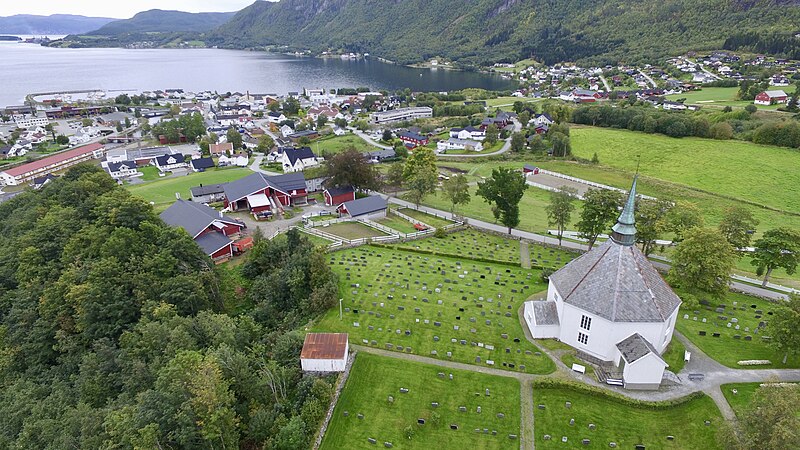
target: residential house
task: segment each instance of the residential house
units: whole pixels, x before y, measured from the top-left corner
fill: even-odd
[[[225,197],[223,184],[205,185],[201,184],[198,186],[190,188],[193,202],[202,203],[211,203],[224,201]]]
[[[578,350],[578,357],[601,365],[616,366],[622,373],[621,379],[613,379],[606,382],[621,383],[628,389],[658,389],[665,369],[667,365],[661,356],[671,341],[681,301],[647,258],[636,246],[636,231],[634,213],[636,194],[636,178],[610,239],[577,258],[550,276],[547,300],[525,302],[523,315],[526,325],[534,338],[554,338]]]
[[[135,161],[124,161],[120,162],[113,162],[108,164],[106,169],[110,176],[116,180],[124,178],[132,177],[140,175],[140,173],[137,168]]]
[[[286,137],[290,136],[294,133],[294,129],[287,124],[285,124],[281,126],[279,130],[282,136]]]
[[[451,137],[447,140],[439,141],[437,144],[437,150],[440,152],[445,152],[448,150],[469,150],[478,152],[483,150],[483,144],[477,141],[454,138]]]
[[[35,190],[41,189],[42,187],[58,178],[52,174],[48,174],[41,177],[34,178],[31,184],[32,188]]]
[[[270,123],[278,124],[286,120],[287,120],[287,118],[283,113],[279,112],[274,112],[270,111],[272,112],[267,113],[266,117]]]
[[[668,101],[663,101],[662,106],[663,110],[686,110],[687,108],[686,104],[676,102]]]
[[[786,104],[788,100],[788,95],[782,90],[772,90],[768,91],[764,91],[755,96],[754,104],[761,105]]]
[[[429,143],[429,138],[420,134],[409,131],[403,131],[397,134],[398,138],[403,142],[406,147],[413,148],[426,145]]]
[[[222,143],[218,144],[209,144],[209,151],[211,156],[215,156],[228,155],[232,154],[234,152],[234,148],[232,143]]]
[[[302,147],[300,148],[284,148],[281,162],[285,173],[288,173],[302,171],[310,167],[318,166],[318,161],[316,156],[313,152],[310,147]]]
[[[245,227],[244,223],[229,217],[206,205],[180,199],[159,215],[167,225],[183,228],[206,254],[215,260],[222,260],[232,257],[234,252],[232,237],[238,236]]]
[[[346,202],[355,200],[355,189],[351,186],[347,186],[343,187],[333,187],[324,189],[323,194],[326,206],[338,206]]]
[[[541,125],[545,125],[550,126],[556,122],[546,113],[542,113],[544,114],[538,114],[533,118],[531,119],[531,123],[538,126]]]
[[[450,130],[450,138],[456,138],[466,140],[470,140],[481,141],[485,139],[486,135],[485,129],[476,128],[471,126],[464,128],[454,128]]]
[[[331,107],[327,106],[314,106],[307,111],[307,117],[316,122],[320,116],[326,117],[329,121],[334,119],[338,115],[338,111]]]
[[[397,155],[393,148],[389,148],[387,149],[381,149],[372,151],[367,153],[366,155],[371,162],[376,163],[380,162],[386,159],[391,159],[396,157]]]
[[[172,171],[178,169],[186,168],[188,165],[185,160],[184,155],[180,154],[166,154],[155,158],[154,165],[162,172]]]
[[[237,153],[232,155],[223,155],[219,157],[218,162],[220,167],[232,166],[243,167],[247,167],[249,164],[249,156],[245,153]]]
[[[388,202],[385,198],[376,195],[366,197],[343,203],[338,209],[340,215],[356,219],[371,219],[375,218],[386,217],[388,206]]]
[[[347,130],[336,126],[337,127],[333,127],[333,132],[335,136],[343,136],[347,134],[348,132]]]
[[[214,168],[215,166],[213,159],[209,157],[205,157],[207,158],[203,158],[191,159],[190,166],[193,172],[202,172],[208,169]]]
[[[318,131],[314,130],[304,130],[306,131],[301,131],[285,136],[293,142],[298,143],[301,139],[305,138],[311,140],[318,138],[320,136]]]
[[[500,130],[512,123],[512,119],[511,115],[503,111],[501,111],[494,117],[485,118],[482,122],[480,126],[481,129],[484,130],[489,126],[493,124]]]

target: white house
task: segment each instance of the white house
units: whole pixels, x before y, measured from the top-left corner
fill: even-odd
[[[123,161],[121,162],[114,162],[108,163],[107,171],[111,177],[117,180],[124,178],[136,176],[140,175],[137,169],[136,161]]]
[[[304,147],[300,148],[287,148],[283,149],[283,154],[280,162],[282,163],[284,172],[287,173],[303,171],[307,168],[316,166],[319,164],[315,155],[310,147]]]
[[[283,114],[279,112],[270,112],[267,114],[267,118],[271,124],[272,123],[278,124],[283,121],[287,120],[286,116]]]
[[[343,372],[346,366],[349,349],[348,334],[344,333],[310,333],[306,335],[300,357],[301,367],[304,372]]]
[[[288,125],[284,124],[286,125],[281,126],[280,129],[281,134],[285,137],[295,133],[294,129]]]
[[[539,338],[555,338],[575,348],[582,359],[607,367],[615,366],[627,389],[658,389],[666,364],[660,356],[671,341],[681,301],[635,244],[636,234],[634,215],[636,182],[635,178],[628,199],[609,240],[574,260],[551,276],[546,301],[526,302],[524,309],[524,319],[533,336]]]
[[[154,165],[162,172],[175,170],[176,169],[185,168],[189,165],[185,161],[184,155],[180,154],[169,154],[157,157],[154,161]]]
[[[668,101],[664,101],[662,104],[662,108],[665,110],[685,110],[688,108],[685,104],[677,102]]]
[[[466,149],[478,152],[483,150],[483,144],[477,141],[454,138],[450,137],[447,141],[439,141],[437,144],[437,150],[440,152],[444,152],[448,150],[464,150]]]
[[[219,156],[218,163],[220,167],[230,166],[247,167],[249,164],[249,158],[247,154],[243,153],[239,153],[228,156],[226,155]]]
[[[476,128],[471,126],[464,128],[454,128],[450,130],[450,137],[465,140],[470,140],[481,141],[485,139],[486,135],[485,129]]]
[[[532,123],[537,126],[541,126],[544,125],[549,126],[556,122],[552,119],[548,114],[544,113],[542,114],[537,114],[533,119],[532,118],[530,123]]]

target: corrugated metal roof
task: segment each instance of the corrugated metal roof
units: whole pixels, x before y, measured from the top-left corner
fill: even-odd
[[[310,333],[306,335],[301,355],[301,359],[337,359],[346,357],[346,353],[348,338],[348,334],[344,333]]]

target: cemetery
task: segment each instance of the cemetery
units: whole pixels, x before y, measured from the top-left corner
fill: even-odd
[[[387,234],[374,228],[365,225],[359,222],[341,222],[324,227],[322,230],[327,233],[333,235],[349,240],[353,240],[363,238],[371,238],[375,237],[388,236]]]
[[[340,308],[332,308],[313,328],[316,332],[349,332],[350,343],[511,371],[542,374],[555,371],[555,364],[533,344],[526,339],[517,313],[525,300],[546,288],[538,270],[527,270],[505,264],[488,263],[377,246],[363,246],[328,254],[331,266],[340,277],[341,319]]]
[[[411,222],[392,213],[388,213],[386,217],[373,220],[380,224],[388,227],[397,231],[401,233],[408,234],[414,233],[418,231]]]
[[[322,450],[391,448],[405,449],[466,448],[495,449],[518,449],[520,445],[520,409],[519,384],[516,379],[444,368],[363,353],[357,355],[351,372],[335,410],[321,446]]]
[[[534,384],[534,402],[535,444],[537,449],[561,448],[680,449],[715,449],[722,448],[716,441],[717,430],[724,420],[711,398],[699,392],[683,400],[662,404],[636,401],[603,392],[587,386],[543,380]]]
[[[734,383],[721,385],[720,388],[727,401],[736,414],[739,415],[750,405],[756,391],[764,383],[757,382],[753,383]],[[800,389],[800,384],[794,383],[796,389]],[[776,387],[780,389],[785,387]],[[800,414],[800,409],[797,413]]]
[[[783,353],[770,346],[770,338],[766,327],[776,307],[769,301],[737,293],[729,292],[723,301],[701,300],[699,310],[687,310],[684,306],[679,313],[676,328],[709,356],[724,365],[735,369],[796,368],[800,368],[800,355],[789,356],[787,364],[783,364]],[[739,361],[760,361],[770,361],[770,364],[745,365]]]

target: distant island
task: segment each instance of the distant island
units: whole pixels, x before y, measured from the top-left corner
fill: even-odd
[[[23,39],[17,36],[0,35],[0,41],[20,41]]]

